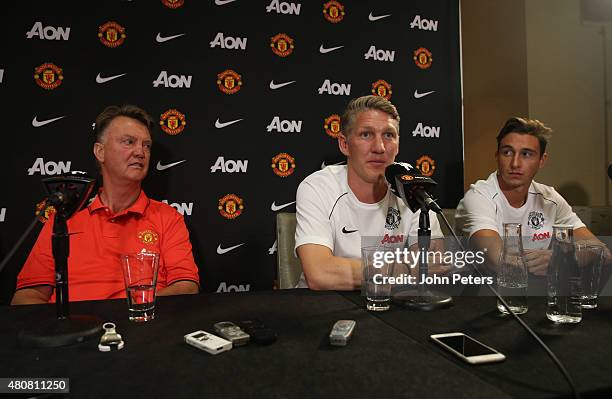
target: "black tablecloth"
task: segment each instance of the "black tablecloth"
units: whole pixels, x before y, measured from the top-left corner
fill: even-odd
[[[570,389],[545,353],[511,319],[497,316],[494,298],[456,298],[453,308],[431,312],[416,312],[394,307],[388,312],[372,314],[364,310],[364,298],[357,293],[313,292],[305,290],[202,295],[158,298],[155,320],[143,324],[127,321],[127,306],[124,300],[71,303],[72,314],[88,313],[116,323],[126,347],[121,351],[102,353],[97,350],[98,339],[67,347],[39,349],[23,348],[18,345],[17,333],[38,320],[54,317],[54,305],[44,305],[0,308],[0,377],[70,377],[70,397],[116,398],[125,396],[150,398],[167,397],[254,397],[277,398],[295,397],[314,398],[360,397],[383,398],[407,397],[424,398],[475,398],[554,397],[567,395]],[[579,389],[612,397],[612,346],[608,342],[612,337],[612,301],[602,297],[600,309],[586,312],[583,322],[579,326],[556,328],[545,319],[543,304],[531,304],[526,319],[555,351],[574,377]],[[184,344],[183,335],[200,329],[213,332],[213,323],[224,320],[237,321],[258,318],[278,333],[278,341],[270,346],[248,345],[214,356]],[[508,357],[504,363],[471,366],[463,363],[444,352],[427,340],[431,333],[463,331],[499,350]],[[353,319],[357,321],[355,333],[348,346],[339,348],[328,345],[328,333],[337,319]]]

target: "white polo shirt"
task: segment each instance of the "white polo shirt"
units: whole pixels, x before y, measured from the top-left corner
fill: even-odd
[[[347,177],[348,165],[332,165],[312,174],[302,181],[298,188],[296,198],[296,212],[297,224],[295,238],[295,248],[305,244],[317,244],[327,246],[335,256],[360,259],[361,255],[361,237],[381,237],[393,240],[408,240],[409,246],[417,242],[420,211],[414,213],[397,197],[388,190],[384,198],[377,203],[371,204],[360,202],[348,186]],[[443,238],[436,214],[430,211],[431,238]],[[302,278],[299,286],[306,286]]]
[[[485,180],[480,180],[470,186],[464,197],[457,206],[455,217],[455,224],[458,232],[470,237],[478,230],[487,229],[494,230],[503,238],[503,223],[521,223],[524,249],[543,249],[548,248],[552,235],[552,225],[557,224],[570,224],[575,229],[585,226],[562,196],[552,187],[532,181],[530,186],[525,204],[519,208],[512,207],[499,187],[496,170]]]

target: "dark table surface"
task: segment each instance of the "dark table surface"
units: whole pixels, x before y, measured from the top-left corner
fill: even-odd
[[[202,295],[158,298],[155,320],[143,324],[127,320],[127,306],[124,300],[71,303],[72,314],[92,314],[115,323],[125,342],[124,350],[104,353],[97,350],[98,338],[68,347],[36,349],[19,347],[17,333],[39,320],[54,319],[54,305],[43,305],[0,308],[0,377],[70,377],[70,397],[116,398],[125,396],[153,398],[164,397],[255,397],[278,398],[295,397],[316,398],[359,397],[384,398],[406,397],[425,398],[541,398],[569,396],[568,385],[550,360],[516,322],[497,314],[494,297],[457,297],[452,308],[428,312],[409,311],[395,306],[388,312],[372,313],[365,311],[365,302],[358,292],[341,293],[289,290],[283,291]],[[600,298],[600,309],[584,312],[583,322],[576,326],[555,326],[545,318],[543,298],[530,298],[530,310],[523,318],[552,348],[567,368],[585,397],[612,397],[612,299]],[[270,346],[247,345],[214,356],[184,344],[182,335],[202,329],[213,333],[213,323],[224,320],[237,321],[258,318],[278,333],[278,341]],[[506,362],[474,366],[466,364],[440,349],[429,340],[430,334],[455,331],[465,332],[504,353]],[[328,333],[337,319],[355,319],[357,324],[353,338],[347,347],[333,347],[328,344]]]

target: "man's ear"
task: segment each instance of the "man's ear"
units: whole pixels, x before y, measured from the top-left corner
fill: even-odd
[[[539,166],[540,169],[543,168],[548,158],[548,154],[546,151],[541,157],[540,159]]]
[[[348,147],[347,138],[344,134],[340,134],[337,140],[338,140],[338,145],[340,150],[342,154],[348,157],[349,155]]]
[[[104,146],[102,143],[96,142],[93,147],[93,152],[95,157],[99,163],[103,163],[104,161]]]

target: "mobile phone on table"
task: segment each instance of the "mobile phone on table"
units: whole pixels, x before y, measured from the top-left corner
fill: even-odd
[[[452,333],[435,334],[430,336],[433,341],[460,358],[466,362],[472,364],[480,364],[504,361],[506,357],[503,354],[492,348],[461,332],[454,332]]]

